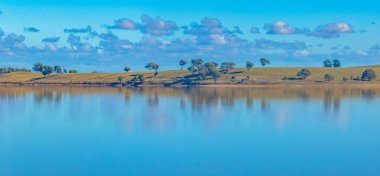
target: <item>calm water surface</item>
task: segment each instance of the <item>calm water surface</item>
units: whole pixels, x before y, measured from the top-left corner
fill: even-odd
[[[0,87],[0,176],[47,175],[128,175],[156,176],[177,175],[229,175],[233,176],[248,175],[345,175],[380,175],[380,90],[368,89],[286,89],[282,88],[262,89],[231,89],[227,88],[187,89],[147,89],[43,87]]]

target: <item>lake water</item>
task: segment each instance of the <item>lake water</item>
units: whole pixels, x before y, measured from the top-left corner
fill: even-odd
[[[250,89],[246,88],[151,89],[43,87],[0,87],[0,176],[47,175],[121,175],[132,176],[203,175],[230,176],[251,175],[309,175],[371,175],[376,176],[380,175],[380,89],[359,89],[275,88]]]

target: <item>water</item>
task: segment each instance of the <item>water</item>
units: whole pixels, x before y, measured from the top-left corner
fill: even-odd
[[[233,176],[246,175],[370,175],[380,175],[380,115],[380,90],[372,89],[339,88],[335,89],[299,88],[287,89],[283,88],[249,89],[212,88],[202,89],[148,89],[41,87],[0,87],[0,176],[25,175],[157,175],[229,175]]]

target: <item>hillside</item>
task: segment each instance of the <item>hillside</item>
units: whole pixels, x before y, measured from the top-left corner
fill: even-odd
[[[323,78],[325,74],[330,74],[334,76],[335,80],[329,83],[343,83],[342,78],[345,77],[349,78],[352,77],[354,78],[360,76],[364,70],[370,68],[374,70],[375,72],[380,73],[380,67],[376,66],[371,66],[367,67],[337,68],[309,68],[312,75],[305,80],[291,80],[291,78],[295,78],[298,71],[303,68],[297,67],[279,67],[257,68],[253,68],[250,73],[250,80],[242,82],[241,80],[245,78],[247,74],[245,68],[239,68],[235,69],[229,74],[221,74],[216,83],[221,84],[303,84],[322,83],[324,79]],[[170,84],[182,79],[182,77],[191,75],[189,71],[173,70],[171,71],[160,71],[156,77],[153,76],[153,73],[147,72],[117,73],[86,73],[70,74],[52,75],[45,78],[39,73],[35,73],[19,72],[0,75],[0,83],[5,84],[5,83],[22,84],[114,84],[118,82],[118,77],[121,76],[124,78],[123,82],[125,82],[132,79],[134,74],[140,74],[144,75],[145,81],[145,85],[159,84]],[[196,80],[195,83],[200,84],[214,84],[215,82],[210,78],[203,80]],[[378,82],[376,80],[370,83],[373,84]],[[348,81],[351,82],[355,82],[359,83],[359,81]],[[290,79],[284,80],[285,77]]]

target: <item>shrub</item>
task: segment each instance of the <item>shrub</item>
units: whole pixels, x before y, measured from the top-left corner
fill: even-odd
[[[374,70],[370,69],[368,69],[364,71],[361,78],[362,81],[371,81],[377,78],[377,76]]]
[[[228,73],[232,70],[234,69],[236,64],[232,62],[225,62],[223,63],[222,63],[220,68],[221,72],[226,74],[227,73]]]
[[[130,75],[133,76],[132,82],[138,82],[143,83],[144,81],[144,75],[140,74],[135,74],[137,75]]]
[[[301,79],[305,79],[311,75],[311,71],[307,68],[304,68],[300,70],[297,74],[297,76],[301,78]]]
[[[329,74],[326,74],[324,77],[325,82],[326,81],[330,81],[334,80],[334,79],[333,75]]]
[[[124,79],[124,77],[120,76],[119,75],[117,79],[120,84]]]

